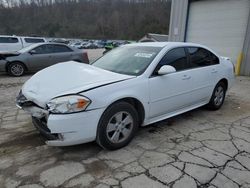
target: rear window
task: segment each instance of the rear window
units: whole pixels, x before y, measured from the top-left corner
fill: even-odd
[[[40,43],[45,42],[44,39],[34,38],[24,38],[24,41],[27,43]]]
[[[18,43],[19,42],[18,39],[19,38],[13,37],[0,37],[0,43]]]

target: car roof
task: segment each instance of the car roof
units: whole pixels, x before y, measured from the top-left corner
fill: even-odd
[[[50,44],[57,45],[61,45],[68,46],[68,45],[60,43],[48,42],[42,42],[40,43],[36,43],[29,45],[33,47],[34,47],[42,45]]]
[[[135,46],[136,48],[136,46],[140,47],[138,46],[145,47],[158,47],[163,48],[167,47],[168,48],[185,47],[200,47],[208,50],[214,54],[218,56],[219,56],[215,51],[208,47],[200,44],[195,43],[183,42],[140,42],[142,43],[137,43],[127,44],[123,46]]]
[[[166,48],[171,49],[171,48],[184,47],[200,47],[208,50],[218,57],[220,56],[219,54],[212,49],[206,46],[200,44],[187,42],[140,42],[142,43],[137,43],[127,44],[123,46],[133,46],[137,47],[135,46],[150,47],[158,47],[162,48],[162,49],[166,47]]]
[[[34,39],[32,38],[37,39],[42,39],[46,40],[45,37],[39,37],[35,36],[37,37],[29,36],[24,36],[10,35],[0,35],[0,37],[9,37],[13,38],[11,37],[16,38],[30,38]]]
[[[42,42],[40,43],[35,43],[37,44],[41,44],[39,45],[44,44],[51,44],[62,45],[66,45],[68,44],[54,42]]]
[[[0,37],[11,37],[18,38],[18,36],[12,35],[0,35]]]
[[[126,46],[143,46],[147,47],[145,46],[152,47],[163,47],[161,48],[168,46],[168,47],[177,46],[197,46],[202,47],[202,45],[197,44],[193,43],[179,42],[140,42],[142,43],[138,43],[126,44]]]

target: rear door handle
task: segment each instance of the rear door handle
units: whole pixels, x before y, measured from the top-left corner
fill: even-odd
[[[184,75],[183,74],[182,80],[189,80],[191,77],[192,76]]]

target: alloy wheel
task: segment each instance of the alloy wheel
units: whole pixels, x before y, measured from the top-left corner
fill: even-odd
[[[18,63],[14,64],[13,64],[10,69],[12,75],[17,76],[21,76],[24,72],[24,67],[20,64],[16,64]]]
[[[221,105],[223,101],[224,97],[224,88],[222,86],[218,86],[220,87],[217,87],[215,92],[214,95],[215,96],[214,99],[214,104],[217,106]]]
[[[133,127],[133,119],[131,115],[127,112],[123,111],[124,112],[119,112],[112,116],[109,121],[107,126],[106,133],[107,137],[111,143],[120,143],[127,139],[130,135],[132,131]]]

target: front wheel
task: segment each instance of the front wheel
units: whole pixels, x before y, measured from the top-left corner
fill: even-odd
[[[17,76],[21,76],[23,75],[25,71],[25,67],[22,63],[16,62],[12,62],[12,63],[8,65],[7,70],[9,75],[19,77]]]
[[[214,90],[211,98],[209,103],[208,103],[207,107],[212,110],[216,110],[220,109],[224,102],[226,91],[226,87],[224,83],[223,82],[219,82],[216,86]]]
[[[109,107],[103,114],[99,122],[96,141],[102,147],[106,149],[113,150],[118,149],[125,146],[131,141],[135,134],[138,128],[138,115],[136,111],[133,106],[128,103],[124,102],[118,102]]]

